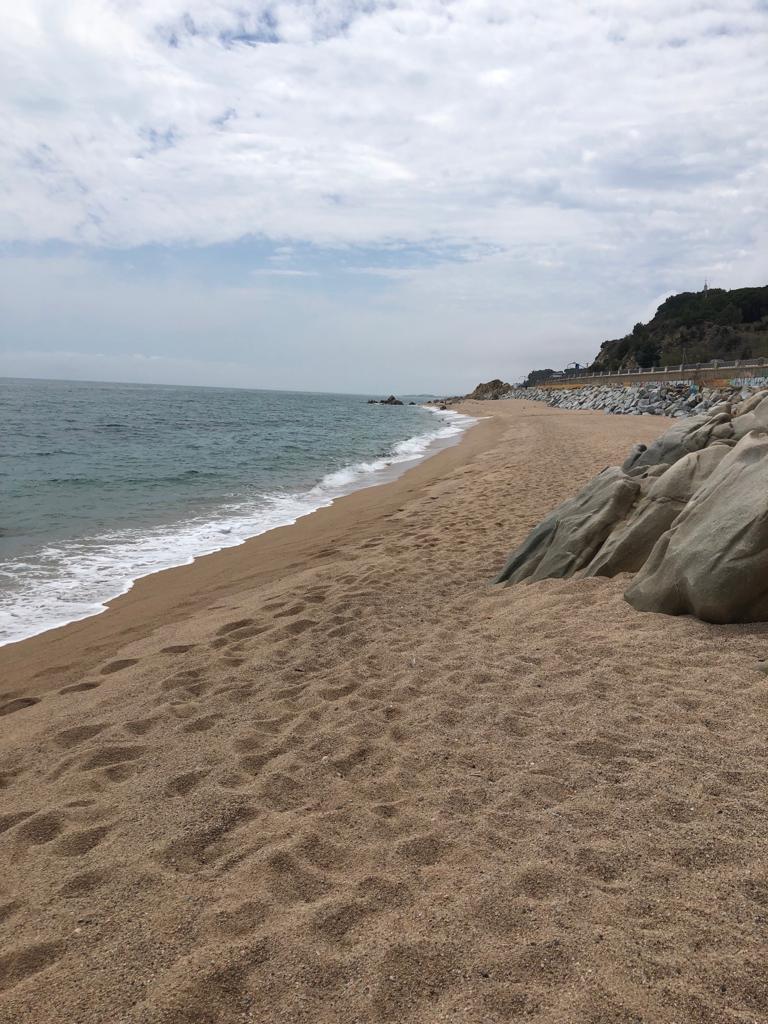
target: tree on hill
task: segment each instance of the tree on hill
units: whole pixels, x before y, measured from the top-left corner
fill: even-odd
[[[708,287],[699,292],[685,292],[670,296],[659,306],[654,316],[647,324],[636,323],[631,333],[622,338],[604,342],[593,365],[596,370],[616,370],[621,368],[642,367],[735,358],[768,357],[768,286],[730,290]]]
[[[542,369],[532,371],[528,375],[525,382],[526,386],[532,387],[543,381],[553,378],[555,371],[551,369]]]

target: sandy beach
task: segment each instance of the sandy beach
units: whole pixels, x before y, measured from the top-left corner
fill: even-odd
[[[544,1024],[743,1024],[768,1021],[768,878],[767,679],[755,667],[768,653],[768,625],[719,626],[635,611],[622,599],[627,580],[551,581],[502,589],[488,583],[529,529],[606,465],[621,462],[634,442],[650,443],[670,421],[557,410],[526,401],[471,403],[460,409],[485,418],[462,440],[389,484],[355,493],[287,528],[141,581],[104,614],[0,650],[0,1021],[16,1024],[174,1024],[535,1021]]]

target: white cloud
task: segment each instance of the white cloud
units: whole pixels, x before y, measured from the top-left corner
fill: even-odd
[[[276,270],[253,274],[254,287],[282,289],[317,275],[293,261],[301,242],[331,248],[415,245],[439,254],[459,250],[466,259],[416,271],[371,265],[368,279],[390,280],[399,329],[422,329],[438,303],[448,311],[436,333],[483,332],[486,367],[516,332],[558,358],[568,338],[591,335],[593,353],[606,332],[622,331],[640,315],[626,306],[711,279],[720,285],[755,283],[765,278],[768,157],[768,6],[752,0],[597,0],[589,5],[523,0],[81,0],[28,0],[0,14],[0,115],[6,130],[0,153],[0,241],[35,244],[58,240],[91,250],[214,245],[252,235],[274,241]],[[308,312],[312,331],[332,333],[340,314],[330,306]],[[348,331],[388,337],[357,311]],[[22,345],[32,328],[7,291]],[[197,286],[189,286],[191,308],[206,305]],[[50,282],[51,264],[24,272]],[[81,310],[83,330],[94,327]],[[33,331],[41,348],[42,324]]]
[[[637,221],[667,209],[682,218],[677,231],[695,231],[703,218],[743,244],[756,210],[765,210],[768,14],[763,6],[741,0],[718,5],[692,0],[599,3],[588,8],[562,0],[549,3],[421,0],[253,3],[218,0],[119,2],[32,0],[3,16],[3,122],[11,127],[2,154],[6,198],[0,228],[5,239],[35,241],[51,238],[120,247],[150,242],[209,244],[253,233],[276,238],[372,244],[389,239],[481,239],[505,246],[528,242],[532,234],[556,244],[619,240],[628,223],[644,238],[656,230]],[[569,226],[553,225],[552,211],[566,210]]]

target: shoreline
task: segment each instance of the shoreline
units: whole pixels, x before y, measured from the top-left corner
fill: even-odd
[[[451,440],[435,438],[436,448],[415,460],[413,465],[393,463],[380,471],[382,475],[397,474],[358,486],[288,523],[192,558],[187,562],[162,568],[134,579],[125,591],[104,602],[102,610],[0,646],[0,679],[14,679],[14,693],[21,686],[30,697],[72,681],[72,673],[60,674],[61,665],[51,672],[37,668],[39,659],[48,657],[55,661],[70,658],[74,647],[79,654],[77,675],[99,659],[115,630],[122,636],[136,637],[154,624],[171,621],[199,608],[220,588],[219,580],[236,567],[243,587],[272,580],[281,570],[288,568],[292,536],[307,558],[313,559],[312,538],[317,530],[317,544],[333,541],[325,536],[336,530],[347,530],[362,510],[367,525],[370,515],[367,496],[370,491],[389,491],[385,501],[388,507],[399,499],[400,490],[390,491],[405,479],[454,450],[461,449],[484,422],[493,418],[481,409],[483,403],[462,403],[448,411],[475,420]],[[414,487],[424,486],[454,462],[443,459],[429,472],[410,479],[402,494],[409,494]],[[244,572],[235,564],[245,557],[250,567]],[[108,617],[100,629],[88,627]],[[284,533],[305,526],[297,535]],[[438,410],[429,410],[438,415],[445,415]],[[396,465],[406,466],[398,473]],[[355,529],[363,525],[356,520]]]
[[[278,528],[286,527],[356,491],[389,483],[423,461],[460,442],[465,432],[475,425],[473,418],[453,410],[440,410],[423,404],[422,409],[441,419],[442,425],[436,430],[413,435],[393,444],[390,452],[366,462],[351,463],[326,473],[316,484],[304,491],[289,493],[276,492],[260,496],[263,506],[250,528],[240,525],[237,532],[217,529],[226,520],[225,507],[218,509],[219,516],[204,524],[205,533],[218,533],[217,542],[199,543],[198,550],[189,554],[177,553],[151,568],[142,568],[130,577],[127,573],[121,583],[116,579],[113,591],[88,606],[89,610],[37,627],[29,627],[18,636],[0,641],[0,650],[105,613],[114,602],[131,591],[138,581],[162,572],[192,564],[199,559],[235,547]],[[269,498],[292,502],[293,506],[279,521],[270,523],[267,511]],[[180,520],[168,534],[169,541],[190,528],[190,521]],[[145,544],[153,534],[149,527],[142,537]],[[119,570],[113,568],[113,575],[119,576]],[[86,542],[93,542],[96,538],[85,538]]]

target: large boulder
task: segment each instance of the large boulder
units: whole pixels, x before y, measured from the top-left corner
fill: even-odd
[[[768,433],[756,433],[747,435],[724,456],[704,484],[698,489],[672,526],[657,542],[650,556],[627,590],[625,598],[637,610],[694,615],[703,620],[716,623],[763,621],[768,620]]]
[[[658,539],[669,529],[695,493],[711,475],[731,449],[726,443],[716,443],[705,449],[689,453],[657,476],[648,480],[649,486],[624,522],[615,528],[585,570],[583,575],[612,577],[621,572],[636,572],[642,568]]]
[[[752,411],[768,397],[768,390],[759,390],[736,405],[733,412],[736,417],[744,415]]]
[[[705,448],[712,438],[712,433],[720,426],[725,427],[722,436],[729,436],[730,418],[727,414],[723,413],[715,416],[700,414],[680,421],[668,430],[643,452],[637,458],[633,463],[633,467],[650,466],[663,463],[670,465],[692,452]]]
[[[536,527],[511,557],[494,582],[499,583],[570,576],[587,566],[617,523],[623,519],[632,507],[641,491],[640,480],[627,475],[618,467],[609,467],[590,482],[577,496],[564,502]]]
[[[741,408],[746,409],[732,419],[733,435],[738,441],[752,431],[768,431],[768,397],[762,392],[752,398],[758,398],[762,393],[763,396],[760,402],[752,404],[748,401],[742,404]]]

